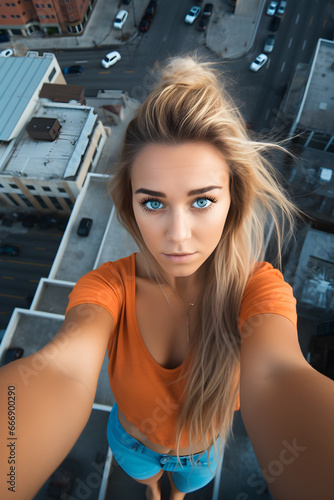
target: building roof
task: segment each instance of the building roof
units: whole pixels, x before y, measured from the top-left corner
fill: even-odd
[[[334,41],[319,39],[315,52],[304,94],[300,108],[296,119],[297,127],[303,129],[330,133],[334,133],[334,123],[333,119],[334,113],[334,102],[333,98],[334,78]]]
[[[82,104],[85,104],[84,87],[79,85],[55,84],[44,83],[39,95],[40,98],[46,98],[51,100],[54,102],[65,102],[76,101]]]
[[[25,57],[16,57],[0,58],[0,114],[1,118],[0,125],[0,141],[8,141],[12,139],[14,130],[28,106],[31,105],[31,101],[36,91],[42,84],[46,73],[50,71],[49,82],[53,79],[53,70],[55,66],[60,69],[54,54],[44,52],[43,56],[39,56],[37,52],[28,52]]]

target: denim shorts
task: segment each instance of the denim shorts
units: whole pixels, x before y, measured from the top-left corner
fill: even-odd
[[[119,466],[130,476],[134,479],[143,480],[153,477],[162,469],[165,471],[170,471],[174,484],[178,490],[184,493],[189,493],[205,486],[214,478],[218,467],[223,457],[218,457],[219,441],[219,437],[217,440],[217,453],[214,457],[214,446],[210,449],[209,458],[209,465],[207,461],[207,451],[192,455],[192,464],[189,456],[181,456],[179,463],[176,456],[165,454],[160,454],[148,448],[140,442],[128,434],[121,425],[117,413],[117,404],[115,403],[112,408],[108,421],[107,432],[108,442],[114,457]]]

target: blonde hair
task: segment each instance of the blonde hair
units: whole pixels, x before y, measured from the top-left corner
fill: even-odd
[[[191,56],[171,58],[162,68],[155,68],[159,76],[151,93],[141,106],[136,117],[130,123],[126,132],[118,170],[111,182],[111,194],[121,222],[134,238],[153,270],[155,263],[147,248],[139,230],[132,210],[131,167],[138,152],[148,144],[160,143],[169,145],[190,142],[204,142],[212,145],[222,152],[229,166],[230,176],[231,205],[220,242],[209,259],[207,280],[201,302],[201,322],[197,325],[191,341],[191,362],[185,380],[185,389],[176,431],[178,456],[181,435],[184,429],[188,429],[191,445],[196,446],[199,436],[207,437],[208,447],[213,444],[219,433],[221,446],[231,433],[236,399],[239,389],[240,333],[238,329],[238,320],[243,291],[256,262],[264,259],[265,245],[264,229],[270,219],[276,234],[278,263],[284,238],[293,232],[293,219],[297,211],[280,186],[274,169],[266,157],[266,152],[273,149],[284,150],[280,145],[254,141],[248,135],[243,118],[230,97],[225,91],[213,64],[199,60],[197,56]]]

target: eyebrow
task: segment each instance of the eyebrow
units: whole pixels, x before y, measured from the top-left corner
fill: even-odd
[[[222,186],[221,186],[211,185],[213,186],[208,186],[203,188],[195,189],[188,192],[187,195],[188,197],[196,195],[200,195],[212,190],[217,189],[222,189]],[[141,188],[137,190],[136,189],[135,194],[140,194],[140,193],[158,197],[164,198],[168,197],[163,192],[155,191],[144,188]]]

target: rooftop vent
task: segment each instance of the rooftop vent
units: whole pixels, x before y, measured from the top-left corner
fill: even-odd
[[[33,139],[50,141],[54,141],[57,137],[59,133],[61,127],[58,119],[54,118],[47,118],[35,117],[27,124],[27,130],[29,134]]]

